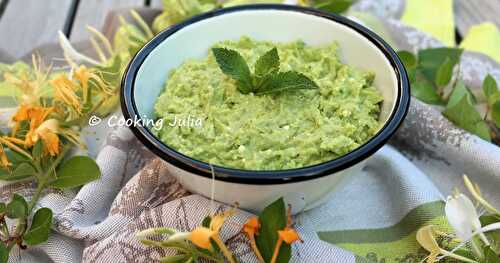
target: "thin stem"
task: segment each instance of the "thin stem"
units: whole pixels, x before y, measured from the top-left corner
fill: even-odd
[[[281,246],[283,242],[283,239],[279,238],[275,247],[273,255],[271,261],[271,263],[275,263],[277,260]]]
[[[441,253],[445,256],[447,256],[464,262],[471,263],[478,263],[478,261],[473,260],[459,255],[455,254],[443,249],[441,249]]]
[[[222,241],[218,235],[216,235],[211,238],[216,242],[216,243],[219,247],[228,261],[231,263],[235,263],[232,253],[231,253]]]

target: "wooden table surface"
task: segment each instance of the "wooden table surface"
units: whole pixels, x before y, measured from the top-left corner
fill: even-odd
[[[12,58],[19,58],[42,44],[56,42],[58,30],[69,36],[71,41],[80,41],[89,37],[84,25],[90,25],[100,29],[104,21],[106,15],[111,9],[130,7],[161,7],[161,0],[0,0],[0,53],[5,53]],[[500,27],[500,0],[455,0],[454,6],[456,15],[457,34],[459,38],[467,33],[471,25],[490,20]]]

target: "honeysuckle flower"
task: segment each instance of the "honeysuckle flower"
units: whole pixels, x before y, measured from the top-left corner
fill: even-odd
[[[49,82],[54,89],[54,97],[56,101],[59,101],[65,104],[75,111],[79,116],[82,111],[82,102],[81,98],[77,96],[76,92],[78,88],[72,81],[67,78],[65,74],[60,74]]]
[[[284,230],[278,231],[278,235],[280,239],[282,239],[285,243],[290,244],[291,244],[296,241],[302,241],[295,229],[289,228],[285,228]]]
[[[5,168],[6,168],[12,165],[12,164],[9,160],[6,154],[2,145],[1,143],[0,145],[0,167]]]
[[[452,196],[448,197],[446,202],[445,209],[446,216],[449,223],[454,230],[458,238],[462,240],[467,240],[473,232],[481,228],[481,224],[475,207],[471,200],[466,196],[460,193]],[[480,237],[485,244],[489,245],[488,239],[481,232]]]
[[[482,205],[485,209],[494,214],[499,214],[500,216],[500,212],[483,198],[480,192],[479,186],[472,183],[467,176],[468,175],[463,175],[464,184],[476,201]]]
[[[260,228],[260,224],[258,218],[256,217],[251,217],[251,218],[247,220],[243,227],[243,231],[248,237],[250,241],[251,247],[260,263],[264,263],[265,262],[256,244],[255,237],[257,235]]]
[[[275,263],[278,257],[279,253],[281,247],[283,242],[288,243],[286,244],[291,244],[296,241],[300,241],[303,242],[299,235],[298,234],[295,229],[292,228],[291,207],[289,206],[287,213],[287,222],[286,226],[283,230],[279,230],[278,233],[278,238],[273,254],[271,261],[271,263]]]
[[[439,254],[440,255],[451,257],[460,260],[464,262],[473,263],[479,263],[475,261],[453,253],[441,248],[435,238],[438,233],[435,230],[435,226],[429,225],[420,228],[416,234],[416,239],[420,246],[431,253],[426,258],[426,263],[432,263],[437,262],[442,258],[438,258]]]
[[[80,53],[74,49],[70,42],[64,34],[63,32],[59,31],[58,34],[59,39],[59,43],[61,47],[63,50],[64,55],[67,61],[72,67],[76,68],[77,63],[81,63],[81,62],[95,65],[99,65],[100,63],[99,62]]]
[[[226,258],[230,263],[234,263],[235,262],[232,254],[221,239],[220,236],[220,231],[226,219],[234,214],[234,210],[232,209],[225,212],[216,215],[212,217],[210,223],[209,227],[198,227],[191,232],[189,239],[192,243],[198,247],[210,250],[212,249],[211,239],[215,242],[222,252]]]
[[[11,119],[16,123],[16,127],[13,132],[13,136],[4,138],[4,140],[15,144],[23,144],[27,147],[32,147],[40,138],[44,143],[44,154],[54,156],[59,154],[60,142],[58,135],[57,135],[60,131],[58,119],[45,119],[53,112],[53,108],[35,107],[28,106],[23,104],[19,108],[15,115]],[[21,121],[25,121],[29,121],[29,129],[25,136],[24,142],[21,140],[15,137],[18,128]]]
[[[89,80],[91,77],[91,73],[89,69],[86,66],[82,65],[80,67],[75,70],[73,74],[76,79],[80,82],[82,89],[83,101],[87,101],[88,89],[88,84]]]

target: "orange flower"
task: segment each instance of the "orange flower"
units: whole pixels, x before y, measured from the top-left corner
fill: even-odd
[[[265,262],[256,244],[255,237],[257,235],[260,228],[260,224],[257,217],[252,217],[243,225],[243,230],[247,235],[250,241],[251,246],[259,261],[259,262],[263,263]]]
[[[210,239],[217,234],[216,232],[204,227],[198,227],[191,232],[189,239],[192,243],[201,248],[210,250],[212,249],[212,245],[211,244]]]
[[[278,240],[276,244],[272,259],[271,258],[271,263],[275,263],[278,257],[279,253],[281,247],[283,242],[284,242],[290,245],[291,244],[296,241],[300,241],[303,242],[300,237],[296,231],[296,230],[291,227],[292,223],[291,212],[291,208],[289,205],[287,213],[287,223],[286,227],[282,230],[278,231]]]
[[[201,248],[212,250],[213,249],[210,240],[214,241],[220,249],[226,258],[230,263],[235,263],[233,256],[220,237],[220,231],[226,219],[234,214],[234,210],[230,210],[212,217],[209,227],[198,227],[191,232],[189,239],[193,244]]]
[[[288,244],[291,244],[296,241],[302,241],[295,229],[289,228],[288,227],[283,230],[278,231],[279,238],[281,239]]]
[[[58,136],[59,130],[59,122],[55,119],[45,119],[53,112],[53,108],[36,107],[32,107],[24,105],[21,105],[17,112],[12,119],[16,124],[13,133],[13,137],[5,138],[5,140],[15,143],[20,144],[20,140],[14,137],[17,132],[21,121],[28,120],[30,126],[23,143],[25,147],[32,147],[40,138],[44,143],[44,153],[53,156],[57,155],[59,152],[60,141]]]

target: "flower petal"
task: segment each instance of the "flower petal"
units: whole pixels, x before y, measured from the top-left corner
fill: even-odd
[[[479,217],[473,204],[471,200],[466,196],[462,194],[457,195],[448,197],[445,207],[445,211],[448,221],[455,231],[457,237],[465,241],[471,234],[474,231],[481,228],[481,224],[479,220]]]
[[[216,232],[204,227],[198,227],[192,231],[189,237],[189,239],[192,243],[201,248],[207,249],[211,249],[212,248],[210,240],[211,237],[216,234]]]

